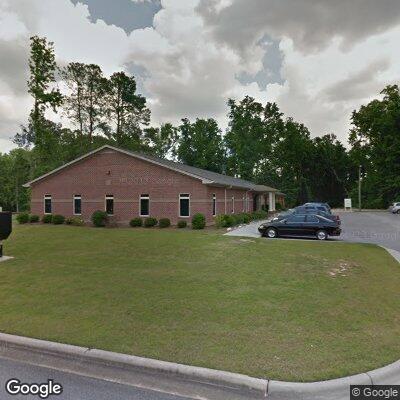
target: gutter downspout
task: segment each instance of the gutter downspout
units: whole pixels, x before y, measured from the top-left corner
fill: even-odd
[[[224,190],[224,196],[225,210],[225,214],[227,214],[227,202],[226,187]]]

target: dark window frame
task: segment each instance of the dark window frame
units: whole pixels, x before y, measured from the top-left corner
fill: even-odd
[[[191,211],[190,208],[190,194],[183,193],[185,194],[179,194],[179,217],[182,218],[190,218]],[[182,202],[187,202],[187,207],[188,215],[183,215],[182,212]]]
[[[82,215],[82,196],[80,195],[74,195],[73,200],[73,214],[76,215]],[[77,207],[77,201],[79,201],[79,207]],[[79,210],[76,209],[79,208]],[[78,211],[80,212],[77,212]]]
[[[106,195],[105,198],[105,212],[108,214],[106,215],[113,216],[114,214],[114,196],[112,195]],[[109,201],[111,201],[111,208],[109,208]],[[112,212],[109,212],[110,211]]]
[[[50,215],[51,213],[52,215],[52,196],[50,195],[44,195],[44,201],[43,205],[44,207],[44,214]],[[48,207],[47,201],[49,201],[50,211],[47,211],[47,205]]]
[[[140,194],[139,205],[139,216],[144,217],[149,217],[150,215],[150,196],[147,194],[142,194],[141,196]],[[142,205],[142,201],[147,201],[147,214],[146,214],[142,212],[143,208]]]

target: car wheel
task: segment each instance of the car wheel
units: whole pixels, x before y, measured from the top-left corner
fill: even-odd
[[[324,230],[318,230],[316,234],[317,239],[320,240],[326,240],[328,239],[328,235],[326,231]]]
[[[270,238],[276,238],[278,235],[277,230],[274,228],[268,228],[267,232],[266,233],[267,237]]]
[[[397,210],[396,213],[399,214],[400,214],[400,210]]]

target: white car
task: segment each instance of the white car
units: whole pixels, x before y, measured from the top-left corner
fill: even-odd
[[[400,202],[395,202],[389,207],[389,211],[393,213],[394,214],[400,214]]]

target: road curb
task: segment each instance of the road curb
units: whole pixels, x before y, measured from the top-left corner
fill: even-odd
[[[400,384],[400,360],[382,368],[352,376],[326,381],[307,383],[286,382],[255,378],[245,375],[199,367],[191,366],[141,357],[70,345],[0,333],[0,356],[14,359],[52,368],[113,381],[130,384],[129,375],[135,372],[151,374],[150,381],[154,381],[155,377],[163,377],[170,381],[170,386],[180,394],[188,395],[187,387],[182,394],[178,388],[178,381],[186,381],[192,383],[208,385],[219,392],[209,397],[203,392],[204,398],[224,398],[223,392],[230,391],[228,399],[257,398],[269,397],[276,399],[316,400],[317,399],[332,400],[349,399],[349,385],[389,385]],[[50,356],[55,356],[58,364],[54,365],[50,360]],[[23,351],[23,359],[17,352]],[[32,354],[37,356],[32,358]]]
[[[116,382],[141,386],[135,374],[150,374],[150,379],[147,379],[148,387],[157,380],[161,381],[158,390],[166,390],[172,393],[176,391],[182,395],[193,395],[187,388],[187,382],[196,385],[208,385],[208,390],[197,388],[204,396],[210,395],[210,390],[213,394],[211,398],[223,398],[220,393],[228,391],[231,399],[260,398],[265,398],[267,394],[268,381],[240,374],[180,364],[100,350],[70,345],[0,333],[0,356],[41,366]],[[166,377],[169,383],[162,382]],[[180,385],[184,390],[179,391]]]

